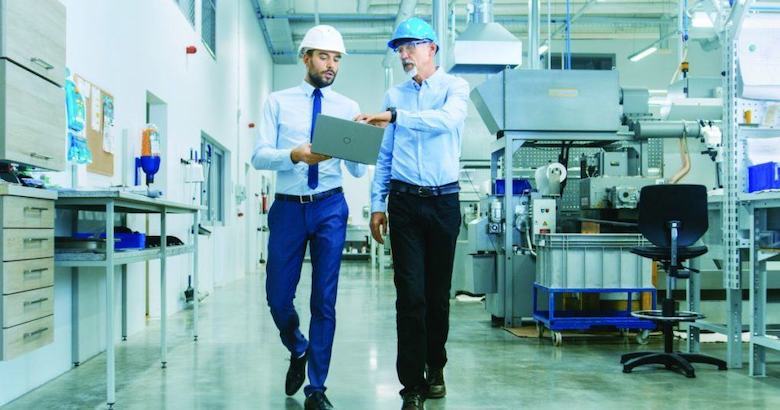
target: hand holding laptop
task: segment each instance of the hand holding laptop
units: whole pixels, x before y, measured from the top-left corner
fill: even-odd
[[[352,121],[321,114],[317,117],[313,141],[310,151],[315,153],[354,162],[372,165],[376,163],[384,133],[384,128],[371,125],[362,122]],[[366,120],[377,121],[372,118]]]
[[[294,163],[303,162],[309,165],[313,165],[326,160],[331,159],[331,157],[311,152],[312,143],[304,143],[293,149],[290,154],[291,159]]]

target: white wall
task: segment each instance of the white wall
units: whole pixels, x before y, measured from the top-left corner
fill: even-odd
[[[253,142],[248,123],[258,121],[261,104],[271,88],[272,64],[250,0],[218,1],[216,60],[207,51],[197,31],[187,21],[172,0],[105,1],[63,0],[67,8],[67,65],[72,71],[112,94],[115,98],[117,135],[127,129],[134,151],[139,144],[140,130],[144,123],[147,90],[167,103],[167,119],[162,170],[158,173],[166,199],[185,202],[189,200],[178,158],[188,158],[190,148],[199,148],[201,130],[215,138],[229,153],[229,159],[225,224],[216,225],[210,238],[201,237],[200,254],[201,286],[211,293],[215,287],[239,277],[256,268],[246,266],[256,252],[255,229],[256,195],[259,191],[257,171],[245,172],[245,166],[250,160]],[[14,360],[0,363],[0,406],[71,368],[71,282],[68,270],[58,269],[55,287],[55,343]],[[102,275],[83,269],[79,279],[80,310],[84,312],[82,346],[93,348],[88,355],[97,354],[104,344],[105,282]],[[140,263],[129,266],[128,291],[128,324],[130,337],[144,327],[144,264]],[[170,315],[183,308],[181,298],[192,264],[185,255],[169,259],[166,301]],[[114,178],[102,177],[79,170],[79,187],[100,187],[121,183],[123,160],[138,154],[117,152]],[[151,264],[152,317],[159,317],[159,271],[159,261]],[[174,216],[169,218],[169,234],[187,239],[189,217]],[[248,185],[248,201],[240,205],[235,201],[234,190],[235,184]],[[65,186],[71,183],[68,171],[52,175],[53,180]],[[134,229],[143,229],[144,217],[131,217],[129,223]],[[190,57],[184,54],[187,45],[197,45],[198,53]],[[158,217],[151,217],[152,233],[158,233]],[[118,288],[115,300],[120,301]]]

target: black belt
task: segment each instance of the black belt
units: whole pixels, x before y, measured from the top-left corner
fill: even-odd
[[[293,202],[297,202],[303,204],[309,203],[321,200],[329,197],[343,192],[343,187],[338,187],[333,189],[332,189],[315,194],[311,195],[298,196],[292,195],[283,194],[279,193],[275,194],[275,199],[280,200]]]
[[[425,197],[438,196],[456,193],[460,192],[460,188],[458,182],[454,182],[439,186],[419,186],[407,183],[397,180],[390,180],[390,190],[395,192],[406,193],[421,197]]]

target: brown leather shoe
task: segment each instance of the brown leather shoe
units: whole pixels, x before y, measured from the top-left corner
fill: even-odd
[[[429,388],[427,398],[432,399],[438,399],[442,398],[446,396],[446,389],[443,374],[443,368],[434,369],[428,368],[426,373],[426,378]]]
[[[423,396],[418,393],[409,393],[402,396],[403,398],[403,404],[401,410],[424,410],[424,400]]]

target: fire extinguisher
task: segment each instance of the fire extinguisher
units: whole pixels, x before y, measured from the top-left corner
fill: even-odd
[[[261,214],[267,214],[268,206],[267,186],[266,188],[262,189],[261,192]]]

